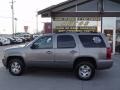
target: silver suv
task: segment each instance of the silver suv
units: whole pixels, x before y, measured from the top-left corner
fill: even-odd
[[[8,68],[10,73],[17,76],[22,74],[26,67],[36,66],[45,67],[53,67],[57,68],[60,67],[65,68],[69,68],[73,69],[74,72],[77,77],[82,80],[90,80],[95,74],[95,70],[98,69],[108,69],[112,67],[113,63],[113,62],[111,59],[111,50],[110,46],[107,41],[104,35],[100,33],[62,33],[58,34],[48,34],[42,35],[37,38],[33,41],[26,45],[21,46],[17,47],[10,48],[5,50],[4,55],[4,59],[2,60],[5,67]]]

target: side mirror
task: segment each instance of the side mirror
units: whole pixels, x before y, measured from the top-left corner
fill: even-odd
[[[40,46],[39,45],[34,43],[31,47],[31,49],[36,49]]]

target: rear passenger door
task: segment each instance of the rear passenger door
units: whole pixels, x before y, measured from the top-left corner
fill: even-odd
[[[55,56],[55,62],[57,66],[60,66],[65,67],[63,66],[67,67],[68,65],[68,67],[72,66],[72,63],[74,59],[77,55],[79,55],[78,47],[76,43],[75,36],[71,35],[56,35],[56,41]]]

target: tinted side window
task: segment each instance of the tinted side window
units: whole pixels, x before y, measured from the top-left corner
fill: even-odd
[[[68,35],[59,35],[57,38],[57,48],[75,48],[76,46],[75,41],[73,37],[74,36]]]
[[[35,49],[48,49],[53,48],[53,45],[52,36],[45,36],[41,37],[33,44]]]
[[[89,49],[89,47],[93,48],[100,47],[98,48],[106,47],[105,43],[103,39],[100,35],[79,35],[79,38],[82,43],[84,47],[88,47]]]

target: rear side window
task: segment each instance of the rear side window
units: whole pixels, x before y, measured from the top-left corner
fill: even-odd
[[[57,38],[57,48],[75,48],[76,46],[75,41],[73,37],[74,36],[68,35],[59,35]]]
[[[103,39],[100,35],[79,35],[79,38],[83,45],[85,47],[90,48],[88,47],[93,48],[98,48],[96,47],[101,48],[102,48],[106,47],[105,43]]]

